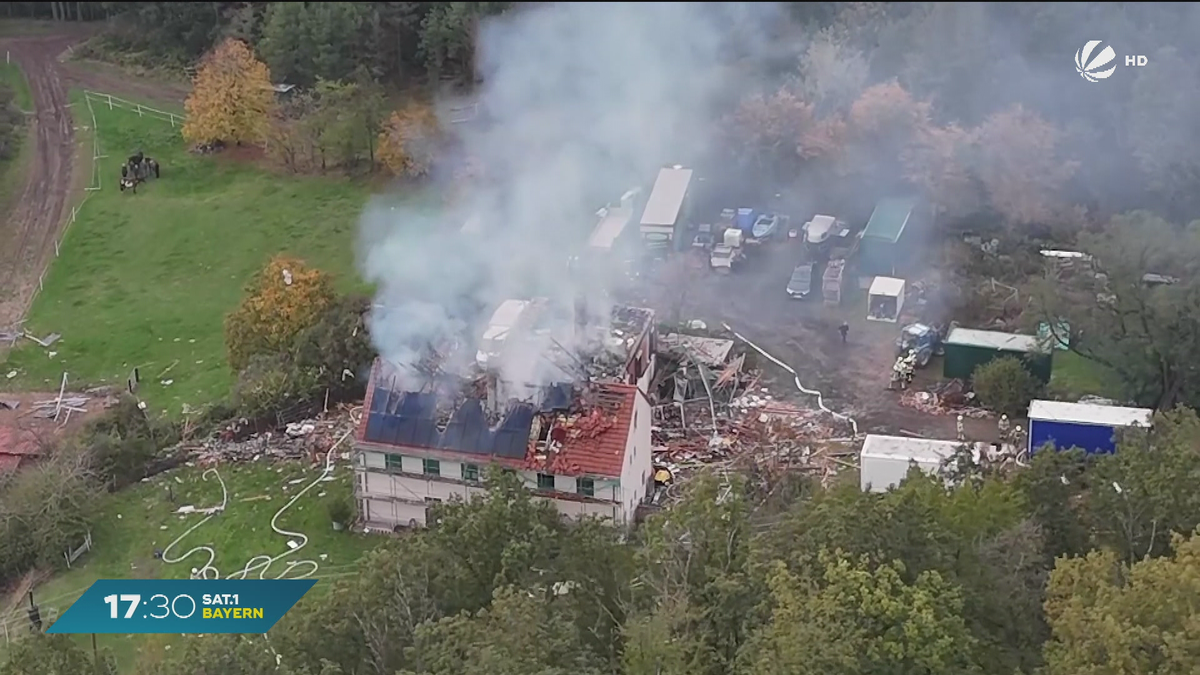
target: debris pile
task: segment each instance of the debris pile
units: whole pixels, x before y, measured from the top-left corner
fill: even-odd
[[[956,379],[932,386],[928,391],[906,391],[901,394],[899,401],[904,406],[932,415],[960,415],[973,418],[984,418],[993,417],[992,413],[975,405],[975,394],[969,391],[967,385],[961,380]]]
[[[657,483],[656,504],[672,498],[669,486],[700,466],[719,466],[740,469],[754,467],[761,472],[801,471],[827,478],[835,473],[839,465],[854,465],[837,457],[854,454],[852,450],[835,447],[830,440],[853,436],[850,424],[819,409],[804,408],[774,396],[761,382],[761,375],[746,368],[746,353],[733,354],[733,341],[673,334],[660,341],[659,368],[652,390],[658,394],[658,400],[666,402],[655,407],[652,434]]]
[[[342,406],[326,415],[290,423],[281,431],[270,431],[252,434],[243,440],[238,440],[241,427],[246,424],[246,420],[234,421],[207,438],[201,440],[181,443],[178,447],[187,452],[191,460],[202,466],[221,463],[257,461],[263,458],[276,459],[294,459],[315,458],[327,449],[339,438],[357,425],[361,407]]]

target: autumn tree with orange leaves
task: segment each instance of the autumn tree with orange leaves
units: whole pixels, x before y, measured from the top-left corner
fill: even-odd
[[[241,303],[225,319],[225,335],[229,364],[237,372],[246,366],[254,355],[281,352],[289,348],[299,333],[313,325],[336,298],[331,279],[319,270],[307,267],[303,261],[285,256],[279,256],[272,259],[252,280]]]
[[[1034,112],[1017,105],[988,117],[976,131],[979,153],[978,174],[991,205],[1010,225],[1031,224],[1051,224],[1062,218],[1068,209],[1062,199],[1063,189],[1078,168],[1078,162],[1065,160],[1060,154],[1061,131]]]
[[[247,143],[256,144],[264,142],[275,101],[268,67],[256,58],[245,42],[231,38],[221,43],[205,57],[197,72],[191,93],[185,103],[187,116],[181,132],[189,143],[221,142],[239,144]]]
[[[414,178],[426,175],[432,168],[439,132],[436,117],[427,105],[413,104],[399,110],[394,111],[379,134],[377,146],[377,157],[394,175]]]
[[[902,174],[901,157],[921,134],[931,126],[931,104],[917,99],[894,80],[865,88],[849,109],[847,143],[839,165],[839,172],[843,174],[856,174],[875,182],[892,182]]]
[[[972,169],[971,160],[975,142],[973,132],[953,124],[945,127],[929,126],[919,130],[901,157],[904,178],[924,192],[937,215],[952,219],[964,217],[979,211],[983,203],[979,182]]]
[[[838,150],[843,129],[839,120],[819,120],[814,113],[814,107],[784,87],[771,95],[757,95],[744,100],[725,123],[727,138],[736,154],[761,166],[769,166],[779,171],[795,170],[802,161],[834,155]]]

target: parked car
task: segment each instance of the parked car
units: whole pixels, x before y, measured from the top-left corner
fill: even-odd
[[[815,271],[815,265],[812,263],[803,263],[795,268],[787,285],[786,290],[789,296],[794,299],[803,299],[808,297],[811,293],[814,286],[813,279]]]

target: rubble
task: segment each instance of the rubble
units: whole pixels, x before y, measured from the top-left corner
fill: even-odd
[[[297,459],[316,458],[318,454],[324,452],[339,438],[357,426],[362,406],[340,406],[326,415],[313,419],[306,419],[288,424],[283,431],[252,434],[243,440],[236,440],[247,420],[237,420],[228,424],[208,438],[181,443],[178,448],[186,452],[190,460],[202,466],[222,463],[256,461],[263,459]]]
[[[972,418],[985,419],[995,416],[989,411],[969,404],[974,401],[974,393],[967,391],[966,385],[960,380],[951,380],[933,387],[928,391],[917,391],[907,390],[902,393],[899,400],[901,405],[932,415],[961,415]]]
[[[716,466],[740,469],[754,468],[759,472],[798,471],[820,476],[823,480],[835,474],[841,466],[856,466],[840,457],[854,455],[854,449],[838,448],[830,441],[853,436],[851,424],[824,411],[797,406],[774,395],[761,382],[761,374],[745,369],[745,353],[729,358],[733,342],[673,334],[660,345],[660,368],[655,386],[662,403],[653,409],[652,440],[654,449],[655,479],[659,487],[654,498],[657,504],[674,498],[673,487],[698,467]],[[722,345],[715,351],[697,349],[698,344],[710,345],[729,342],[729,351]],[[707,344],[693,341],[710,340]]]

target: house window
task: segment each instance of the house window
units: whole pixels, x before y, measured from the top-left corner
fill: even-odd
[[[594,482],[593,478],[581,477],[576,479],[576,490],[578,494],[589,497],[594,497]]]
[[[385,455],[385,468],[389,470],[394,470],[398,471],[402,470],[402,456],[398,454],[392,454],[390,453]]]
[[[538,473],[537,476],[537,488],[543,490],[553,490],[555,487],[554,475]]]
[[[440,461],[435,459],[429,459],[427,458],[422,460],[423,462],[423,474],[430,476],[440,476]]]
[[[470,464],[462,464],[462,480],[469,482],[479,482],[479,469],[478,465]]]

